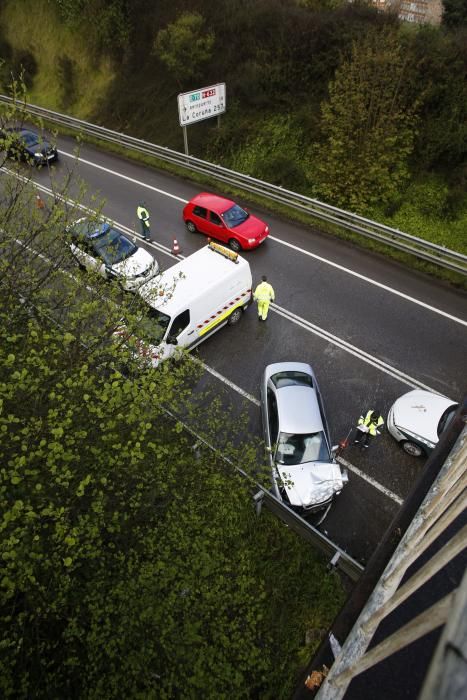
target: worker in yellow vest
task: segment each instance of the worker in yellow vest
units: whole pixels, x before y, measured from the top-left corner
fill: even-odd
[[[145,240],[150,240],[150,220],[149,213],[146,207],[146,202],[141,202],[137,208],[137,216],[140,222],[142,235]]]
[[[261,283],[259,283],[254,292],[254,300],[258,302],[258,316],[259,320],[265,321],[267,318],[269,306],[270,302],[275,300],[275,295],[273,287],[268,283],[266,275],[263,274]]]
[[[379,411],[375,409],[368,411],[364,417],[361,415],[358,421],[354,443],[354,444],[358,444],[363,448],[368,448],[370,439],[372,439],[381,432],[380,429],[383,425],[384,421]]]

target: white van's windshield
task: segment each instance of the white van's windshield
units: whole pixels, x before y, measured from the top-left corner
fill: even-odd
[[[171,321],[171,317],[155,309],[149,308],[147,314],[138,322],[138,336],[146,342],[152,345],[158,345],[162,340]]]

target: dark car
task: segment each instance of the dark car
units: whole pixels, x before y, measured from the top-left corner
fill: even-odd
[[[197,195],[185,205],[183,212],[183,217],[188,231],[194,233],[198,231],[229,245],[231,249],[237,252],[258,247],[267,237],[269,233],[269,227],[262,221],[242,208],[232,200],[205,192]]]
[[[1,134],[1,138],[8,157],[27,162],[38,166],[47,164],[58,159],[57,148],[35,131],[21,127],[10,127],[3,130]]]

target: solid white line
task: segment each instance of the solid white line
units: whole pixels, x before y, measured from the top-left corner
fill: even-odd
[[[441,395],[439,392],[386,363],[375,356],[368,353],[352,345],[346,341],[340,338],[283,308],[273,303],[270,307],[272,311],[285,318],[295,324],[335,345],[346,352],[356,357],[362,361],[393,377],[399,381],[413,388],[420,388]]]
[[[416,305],[433,312],[455,322],[467,327],[467,321],[450,314],[384,284],[341,265],[276,237],[270,235],[269,239],[330,266],[384,290]],[[186,204],[188,200],[180,197],[136,179],[130,177],[72,154],[60,150],[60,154],[76,159],[85,164],[113,175],[180,202]]]
[[[119,226],[117,227],[130,235],[137,238],[142,241],[147,245],[170,257],[175,260],[180,260],[186,258],[181,254],[177,255],[173,254],[169,248],[153,240],[148,241],[134,230],[118,222],[114,222]],[[53,198],[56,197],[78,209],[93,216],[97,215],[96,211],[70,198],[67,199],[60,195],[56,195],[51,188],[35,182],[36,189],[45,193]],[[100,218],[104,218],[102,214],[100,214]]]
[[[199,364],[208,372],[234,390],[242,396],[247,399],[254,404],[259,407],[260,405],[260,401],[237,385],[232,382],[198,358],[192,355],[189,355],[190,359]]]
[[[367,475],[342,457],[337,457],[337,461],[345,467],[357,475],[361,478],[366,481],[389,498],[393,500],[401,506],[403,502],[403,499],[390,490],[383,486],[378,482],[371,477]]]
[[[433,393],[442,394],[379,359],[352,345],[346,341],[288,310],[274,303],[271,306],[271,310],[295,324],[333,344],[350,354],[404,383],[412,388],[421,388]],[[168,248],[152,241],[152,246],[161,252],[176,260],[185,258],[181,255],[176,256],[170,252]],[[80,209],[95,215],[96,212],[68,198],[67,202]],[[38,189],[54,197],[52,190],[46,186],[37,184]],[[249,399],[250,395],[235,384],[231,384],[232,388]],[[120,228],[131,234],[141,238],[138,234],[122,224],[115,222]],[[215,370],[209,371],[227,384],[231,381],[219,374],[215,374]],[[251,401],[257,401],[252,396]],[[65,199],[61,195],[59,199]]]
[[[377,281],[318,255],[305,250],[297,246],[272,236],[269,236],[269,239],[273,240],[302,254],[315,259],[337,269],[366,282],[417,305],[440,315],[462,325],[467,326],[467,321],[452,315],[428,304]]]
[[[64,151],[60,150],[60,154],[71,158],[102,171],[120,178],[137,185],[158,193],[182,203],[186,204],[188,200],[172,194],[168,192],[155,187],[144,182],[120,173],[77,156],[76,154],[71,154]]]

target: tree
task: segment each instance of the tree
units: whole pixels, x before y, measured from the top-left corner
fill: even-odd
[[[443,0],[443,7],[444,5],[442,20],[445,25],[451,28],[455,28],[465,26],[467,25],[467,6],[464,0]]]
[[[458,167],[460,171],[464,163],[467,143],[467,84],[465,78],[467,71],[467,31],[447,32],[431,27],[424,27],[419,29],[413,38],[409,49],[414,55],[416,70],[412,83],[416,88],[420,105],[420,125],[415,146],[415,156],[418,169],[428,172],[435,170],[449,172],[450,180]]]
[[[251,497],[251,484],[216,454],[202,446],[181,424],[180,415],[189,422],[202,402],[204,435],[248,471],[257,466],[255,446],[245,439],[243,420],[233,418],[217,396],[192,397],[197,378],[193,363],[186,361],[153,369],[135,351],[139,345],[113,341],[122,316],[136,336],[145,308],[136,296],[125,295],[95,275],[79,275],[64,239],[65,224],[76,215],[69,193],[77,189],[74,179],[60,186],[50,177],[55,199],[42,210],[35,206],[36,185],[16,177],[14,172],[2,181],[0,220],[0,521],[0,696],[26,698],[74,697],[103,698],[128,697],[287,697],[306,624],[326,627],[339,603],[339,584],[313,552],[270,517],[255,518]],[[10,110],[8,120],[24,118]],[[284,624],[276,624],[279,609]]]
[[[363,211],[373,204],[385,204],[395,196],[409,177],[408,158],[412,151],[416,122],[415,117],[416,105],[408,99],[404,82],[407,65],[397,38],[393,33],[376,32],[358,43],[354,42],[350,60],[343,61],[329,87],[329,100],[322,105],[322,143],[316,148],[314,167],[311,177],[315,183],[317,195],[337,206],[347,207],[355,211]]]
[[[204,18],[198,13],[184,12],[177,20],[158,32],[153,47],[153,51],[166,66],[180,85],[199,75],[203,64],[210,60],[215,39],[214,34],[210,32],[203,34]]]
[[[85,35],[89,45],[94,49],[105,48],[108,53],[115,54],[120,51],[119,55],[121,59],[121,49],[127,47],[130,32],[129,19],[129,10],[127,0],[48,0],[55,8],[64,24],[73,29],[79,28]]]

